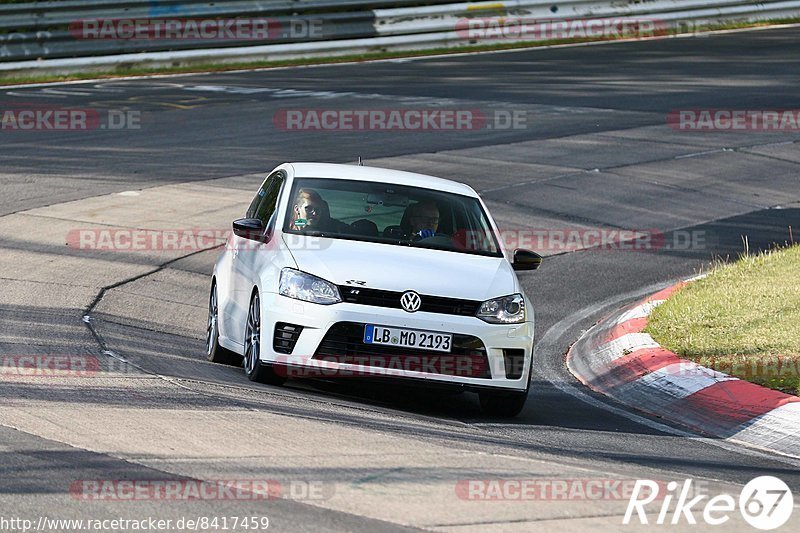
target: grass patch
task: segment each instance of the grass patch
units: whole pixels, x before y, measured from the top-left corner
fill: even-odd
[[[744,254],[735,264],[715,263],[707,277],[689,284],[675,293],[651,314],[646,330],[657,342],[684,358],[713,369],[765,386],[795,395],[800,394],[800,245],[756,254]]]
[[[568,44],[576,44],[603,41],[613,41],[617,39],[572,38],[539,41],[501,42],[490,44],[435,48],[423,50],[395,51],[380,51],[331,57],[309,57],[281,60],[272,60],[232,63],[206,63],[166,67],[130,66],[122,66],[105,70],[57,75],[52,74],[11,76],[0,75],[0,86],[10,86],[22,84],[114,78],[122,77],[190,73],[221,72],[294,66],[334,64],[346,62],[371,61],[377,60],[488,51],[495,51],[532,48]],[[780,24],[791,24],[800,22],[800,16],[767,21],[751,22],[736,22],[697,26],[692,33],[712,31],[763,27]],[[684,33],[670,33],[666,36],[687,35]]]

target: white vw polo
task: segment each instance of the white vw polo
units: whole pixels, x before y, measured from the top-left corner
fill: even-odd
[[[528,250],[505,251],[495,224],[477,193],[465,184],[419,174],[360,166],[288,162],[276,168],[262,184],[243,218],[233,221],[233,232],[215,266],[211,285],[207,330],[207,357],[212,362],[243,365],[250,380],[280,385],[288,377],[353,377],[390,378],[430,385],[446,385],[477,392],[484,412],[498,416],[514,416],[524,407],[530,383],[534,325],[533,309],[513,270],[537,269],[543,258]]]

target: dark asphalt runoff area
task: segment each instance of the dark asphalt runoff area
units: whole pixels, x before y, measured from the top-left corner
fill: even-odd
[[[354,162],[360,155],[368,165],[418,171],[469,183],[482,195],[500,225],[555,230],[569,227],[652,230],[663,236],[664,247],[649,251],[590,250],[567,252],[552,249],[539,272],[519,274],[535,309],[537,340],[531,393],[523,414],[508,422],[484,417],[472,395],[409,394],[403,389],[342,384],[296,382],[281,389],[252,386],[238,369],[202,364],[204,331],[176,331],[166,327],[158,310],[122,320],[98,308],[93,333],[82,323],[82,313],[35,305],[8,304],[0,296],[0,346],[6,353],[24,344],[88,354],[110,349],[148,372],[187,380],[201,395],[252,410],[265,410],[347,427],[362,428],[473,451],[613,469],[630,475],[680,479],[696,476],[740,485],[759,475],[777,475],[800,495],[799,462],[699,436],[608,400],[583,387],[564,367],[564,355],[570,344],[602,316],[641,296],[703,271],[713,258],[736,258],[746,235],[751,251],[787,241],[789,225],[800,229],[800,131],[684,132],[667,126],[668,113],[686,109],[775,110],[800,108],[800,35],[795,27],[688,38],[327,66],[4,88],[0,90],[1,107],[50,106],[136,114],[141,128],[85,131],[0,131],[0,221],[22,211],[113,193],[180,183],[216,180],[213,187],[255,191],[259,181],[241,179],[245,175],[263,175],[284,161]],[[96,511],[55,496],[71,479],[154,477],[149,467],[0,426],[0,500],[6,513],[33,514],[46,503],[52,515],[75,508],[88,516]],[[490,117],[522,116],[519,128],[489,120],[489,126],[467,131],[285,131],[274,118],[287,110],[402,109],[471,109]],[[317,506],[285,501],[270,510],[273,523],[298,519],[289,529],[381,530],[400,526]],[[201,253],[165,266],[159,274],[209,275],[215,253]],[[0,234],[2,254],[30,251],[68,256],[76,251],[37,249],[24,232]],[[21,401],[51,397],[47,388],[0,382],[1,396]],[[179,408],[184,398],[167,395],[148,398],[148,409]],[[79,397],[63,391],[57,400],[77,410],[87,407]],[[150,514],[176,512],[154,503]],[[229,503],[231,509],[248,511],[246,503]],[[0,288],[9,280],[0,273]]]

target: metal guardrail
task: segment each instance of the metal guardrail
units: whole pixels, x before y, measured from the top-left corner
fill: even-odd
[[[15,61],[27,59],[59,58],[170,50],[198,49],[262,44],[300,42],[308,39],[303,37],[272,35],[267,39],[256,39],[248,41],[196,39],[191,40],[77,39],[69,30],[70,24],[84,20],[220,19],[267,18],[275,24],[312,22],[319,27],[313,36],[314,40],[348,39],[375,36],[374,9],[389,6],[418,6],[422,4],[444,4],[451,0],[426,1],[414,0],[265,0],[258,1],[234,0],[201,1],[197,0],[164,0],[155,2],[150,0],[68,0],[0,5],[0,61]]]
[[[25,59],[80,57],[141,52],[229,47],[259,44],[300,42],[307,40],[302,36],[276,36],[268,39],[242,40],[197,39],[187,40],[81,39],[75,38],[69,30],[62,29],[50,31],[40,31],[32,33],[0,35],[0,61],[9,61]],[[294,17],[270,17],[270,23],[288,25],[290,21],[295,24],[315,24],[316,31],[315,40],[327,40],[361,38],[376,36],[373,12],[354,12],[310,15],[302,15]]]
[[[549,0],[513,0],[503,2],[506,12],[511,16],[536,20],[603,18],[616,17],[646,17],[658,22],[681,21],[688,22],[706,20],[712,23],[733,20],[759,20],[765,18],[778,18],[800,15],[800,1],[794,0],[753,1],[739,0],[631,0],[624,2],[609,0],[564,0],[556,2]],[[411,9],[398,8],[392,9],[375,9],[376,28],[379,35],[393,35],[450,32],[466,17],[480,17],[479,11],[469,9],[470,3],[437,5]]]
[[[659,21],[663,28],[692,24],[767,20],[800,17],[800,0],[510,0],[454,3],[450,0],[263,0],[259,1],[219,0],[213,2],[194,0],[68,0],[0,5],[0,71],[24,70],[52,66],[63,70],[138,64],[170,64],[203,61],[226,62],[359,53],[373,51],[437,48],[498,41],[467,35],[458,29],[464,22],[478,18],[501,16],[532,20],[615,18],[635,20],[645,18]],[[314,36],[279,33],[266,38],[249,40],[187,39],[79,39],[70,30],[70,24],[83,20],[136,19],[267,19],[281,27],[290,24],[316,24]],[[503,36],[504,42],[519,40],[541,40],[529,35]]]

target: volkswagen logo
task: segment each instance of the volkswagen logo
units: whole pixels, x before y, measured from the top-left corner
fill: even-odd
[[[401,305],[404,310],[412,313],[418,311],[421,305],[421,300],[420,295],[413,291],[408,291],[403,293],[400,300]]]

